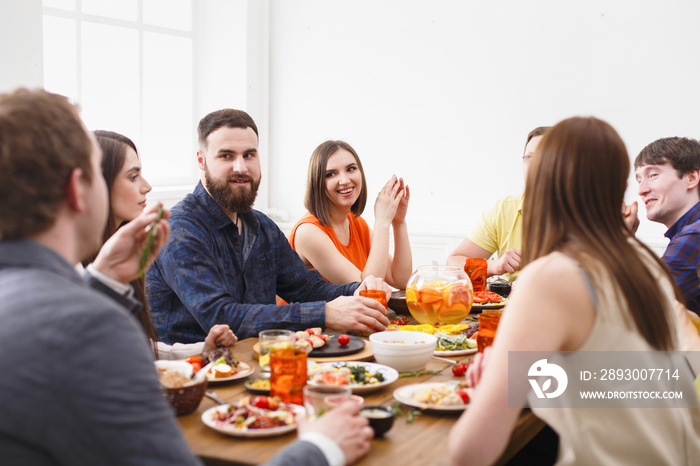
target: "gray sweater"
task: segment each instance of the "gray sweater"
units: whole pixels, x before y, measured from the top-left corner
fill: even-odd
[[[181,465],[200,464],[190,451],[159,386],[147,339],[127,310],[105,295],[87,287],[72,266],[52,250],[31,241],[0,241],[0,390],[0,454],[3,464],[20,465],[88,464]]]

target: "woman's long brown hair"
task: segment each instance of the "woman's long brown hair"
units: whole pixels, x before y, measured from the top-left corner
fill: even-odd
[[[630,166],[629,158],[623,142],[617,133],[607,122],[591,117],[585,118],[578,117],[565,120],[552,127],[544,134],[529,168],[523,207],[523,251],[525,264],[555,251],[560,251],[578,262],[592,279],[602,270],[612,279],[628,306],[630,315],[639,332],[650,345],[659,350],[671,350],[675,340],[671,330],[670,320],[673,310],[664,298],[661,287],[630,240],[635,241],[662,267],[672,284],[672,279],[663,264],[652,251],[636,239],[625,227],[621,212]]]
[[[102,173],[106,182],[110,201],[108,218],[103,235],[103,244],[114,234],[121,225],[116,225],[113,218],[111,202],[112,189],[116,178],[124,166],[127,147],[132,148],[138,155],[138,151],[132,140],[122,134],[110,131],[98,130],[94,133],[103,153],[102,166]],[[136,317],[150,340],[156,359],[158,355],[156,343],[158,340],[150,314],[150,310],[145,293],[145,284],[143,279],[139,278],[130,283],[134,290],[134,296],[141,304],[141,309]],[[85,266],[94,260],[95,256],[83,262]]]

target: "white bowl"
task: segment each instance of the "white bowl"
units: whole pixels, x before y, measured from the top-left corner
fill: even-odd
[[[372,351],[377,362],[391,367],[400,372],[417,371],[423,370],[435,351],[437,338],[431,334],[421,332],[405,331],[385,331],[371,334],[369,338],[372,346]]]

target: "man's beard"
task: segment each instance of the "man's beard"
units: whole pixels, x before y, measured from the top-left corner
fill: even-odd
[[[242,213],[246,213],[251,210],[256,198],[260,182],[247,175],[232,175],[223,180],[212,178],[208,169],[205,165],[205,179],[209,194],[219,206],[231,212]],[[242,187],[234,187],[228,181],[232,179],[247,179],[250,183],[250,189]]]

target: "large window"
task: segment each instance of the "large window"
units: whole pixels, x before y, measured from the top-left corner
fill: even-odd
[[[191,0],[44,0],[44,83],[47,90],[65,95],[81,105],[83,118],[90,130],[102,129],[120,132],[134,140],[141,154],[144,174],[151,184],[162,186],[184,184],[190,185],[197,175],[194,161],[195,139],[193,41],[194,7]]]

